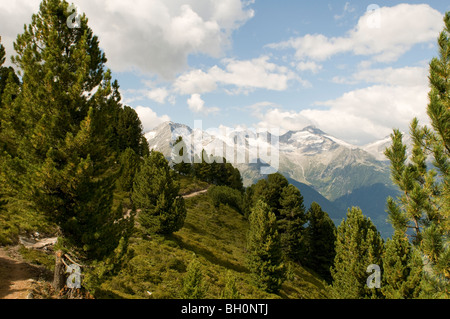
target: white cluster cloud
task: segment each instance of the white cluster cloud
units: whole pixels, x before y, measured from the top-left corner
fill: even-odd
[[[426,84],[426,79],[429,71],[423,67],[410,67],[396,68],[388,67],[381,69],[376,69],[364,68],[360,69],[349,77],[336,77],[332,79],[333,82],[343,84],[355,84],[363,82],[368,83],[381,83],[390,85],[415,86],[420,86]]]
[[[155,111],[148,107],[142,106],[137,106],[135,109],[142,123],[144,132],[148,131],[152,129],[162,123],[168,121],[170,121],[170,117],[168,115],[158,116]]]
[[[320,127],[342,139],[357,144],[364,144],[374,140],[382,138],[391,133],[393,128],[399,128],[404,131],[409,131],[408,128],[413,117],[418,117],[422,124],[427,122],[426,110],[428,89],[426,85],[402,86],[403,85],[395,86],[384,84],[380,84],[357,90],[348,92],[336,99],[322,102],[316,104],[330,107],[326,110],[312,109],[303,111],[302,114],[311,119]]]
[[[260,120],[258,126],[267,127],[278,125],[285,129],[292,130],[299,130],[308,125],[312,124],[339,138],[355,144],[362,145],[384,137],[391,133],[393,128],[399,128],[404,131],[408,131],[409,125],[413,117],[417,117],[423,125],[428,123],[426,108],[428,101],[428,90],[427,69],[418,67],[407,67],[395,69],[389,67],[382,69],[367,69],[358,71],[344,81],[355,83],[365,82],[373,84],[365,88],[350,91],[335,99],[314,103],[323,108],[310,108],[299,111],[284,111],[279,108],[273,108],[265,112],[256,112]]]
[[[313,61],[309,61],[305,62],[306,61],[301,61],[296,65],[296,69],[300,71],[310,71],[315,74],[316,73],[321,70],[322,70],[323,66]]]
[[[146,91],[146,96],[150,99],[156,102],[161,104],[165,103],[165,102],[169,95],[169,91],[167,89],[163,88],[157,88]]]
[[[254,13],[248,6],[249,1],[233,0],[225,0],[221,1],[211,0],[174,0],[170,1],[158,0],[131,0],[127,1],[119,0],[72,0],[79,12],[85,12],[89,20],[89,24],[99,38],[100,46],[105,50],[108,60],[108,66],[115,71],[136,71],[140,73],[152,75],[156,74],[172,80],[179,72],[183,72],[187,65],[187,59],[190,54],[200,53],[220,58],[229,46],[232,32],[253,17]],[[31,15],[39,10],[40,0],[0,1],[0,20],[2,25],[1,36],[9,55],[13,54],[12,44],[18,33],[23,32],[23,24],[31,22]]]
[[[358,84],[359,88],[345,93],[335,99],[317,102],[306,110],[284,110],[281,106],[267,102],[257,103],[251,112],[259,120],[258,127],[276,127],[288,130],[296,130],[312,124],[337,137],[360,145],[389,134],[394,126],[406,131],[413,116],[417,116],[424,124],[427,120],[426,111],[428,87],[427,69],[415,66],[390,67],[389,63],[394,62],[416,45],[434,43],[443,26],[442,14],[426,4],[401,4],[369,11],[360,17],[356,25],[343,36],[331,37],[321,34],[307,34],[277,43],[269,44],[265,47],[277,50],[292,50],[294,54],[290,62],[286,54],[283,61],[288,67],[276,63],[276,56],[269,54],[247,59],[227,58],[225,52],[230,47],[232,33],[253,17],[254,12],[248,5],[254,2],[250,0],[129,0],[72,0],[89,19],[89,25],[99,37],[101,47],[105,50],[108,60],[108,66],[115,72],[129,71],[155,79],[154,75],[159,75],[158,80],[142,89],[128,89],[125,94],[129,101],[138,101],[147,98],[159,104],[173,103],[179,95],[185,96],[186,106],[194,113],[208,114],[217,113],[219,108],[205,104],[204,95],[220,89],[230,94],[247,94],[258,89],[276,91],[286,91],[293,80],[305,87],[310,87],[310,83],[300,77],[298,73],[308,72],[313,75],[323,70],[325,61],[339,54],[359,55],[365,59],[351,75],[345,76],[341,74],[330,80],[336,83],[347,84]],[[12,44],[18,33],[23,32],[23,25],[31,22],[31,15],[37,12],[41,0],[0,1],[1,37],[9,56],[13,54]],[[136,109],[146,131],[171,118],[167,115],[159,115],[150,108],[139,105]],[[218,63],[211,67],[189,69],[187,63],[190,54],[202,54],[218,59]],[[335,15],[336,22],[355,10],[347,1],[341,15]],[[387,64],[377,68],[371,67],[381,62]],[[162,79],[170,81],[158,82]]]
[[[351,53],[364,56],[372,56],[374,61],[381,62],[391,62],[396,60],[415,45],[435,40],[443,25],[441,13],[426,4],[416,5],[401,4],[391,7],[382,7],[374,11],[369,10],[359,20],[356,26],[348,32],[346,36],[340,37],[330,37],[320,34],[309,34],[278,43],[272,43],[267,46],[276,49],[294,49],[296,58],[301,61],[306,60],[323,61],[337,54],[344,53]]]
[[[192,94],[190,98],[186,101],[189,107],[189,109],[195,113],[202,113],[207,114],[217,112],[219,109],[215,107],[206,107],[205,104],[200,95],[200,94],[195,93],[197,94]]]
[[[297,75],[286,67],[269,62],[269,56],[261,56],[261,57],[249,60],[222,59],[225,66],[223,69],[216,65],[212,67],[205,72],[198,69],[192,70],[179,76],[174,83],[174,90],[181,94],[197,94],[211,92],[217,89],[220,84],[226,87],[231,86],[235,90],[230,92],[247,92],[254,89],[265,89],[269,90],[282,91],[287,89],[289,81],[296,79],[301,80]]]
[[[313,122],[301,112],[287,111],[277,107],[274,107],[267,110],[263,110],[257,109],[254,115],[261,120],[257,125],[257,127],[266,129],[275,128],[279,128],[282,133],[288,130],[292,130],[294,131],[303,129],[305,127],[313,124]]]
[[[374,62],[388,63],[395,62],[415,45],[434,43],[443,26],[442,14],[426,4],[415,5],[400,4],[392,7],[371,7],[359,20],[356,26],[341,37],[328,37],[322,34],[308,34],[281,42],[269,44],[267,47],[280,50],[293,49],[295,53],[293,62],[300,71],[309,70],[313,72],[320,71],[322,67],[320,63],[337,55],[344,53],[367,57],[365,61],[358,66],[356,71],[350,76],[337,76],[332,79],[333,83],[348,84],[368,84],[368,87],[351,90],[332,100],[316,102],[312,107],[298,111],[286,111],[279,108],[273,108],[265,113],[259,112],[260,126],[277,125],[277,123],[287,129],[301,129],[308,123],[312,123],[327,132],[349,142],[361,145],[386,136],[396,127],[406,132],[413,117],[418,117],[421,122],[426,124],[428,119],[426,113],[428,86],[428,71],[425,67],[371,68]],[[344,12],[348,11],[350,7],[346,5]]]
[[[2,42],[6,50],[7,57],[6,61],[6,65],[10,66],[11,65],[9,57],[15,54],[13,47],[13,43],[16,39],[18,34],[23,32],[25,23],[30,23],[32,14],[38,11],[41,0],[16,0],[14,1],[0,1],[0,21],[1,27],[0,34]]]
[[[200,1],[192,0],[176,0],[172,1],[156,0],[134,0],[130,1],[114,0],[93,1],[89,0],[78,0],[74,2],[90,17],[90,25],[99,37],[101,45],[107,53],[110,67],[116,71],[126,71],[135,70],[149,74],[157,74],[167,79],[172,79],[187,66],[187,59],[189,54],[200,53],[216,57],[220,57],[229,45],[232,32],[253,16],[254,12],[239,0],[227,0],[223,1],[207,0]]]

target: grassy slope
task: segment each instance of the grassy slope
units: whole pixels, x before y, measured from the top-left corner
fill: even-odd
[[[184,227],[170,237],[155,236],[150,239],[143,240],[137,236],[132,238],[130,247],[135,253],[120,274],[103,285],[102,297],[133,298],[178,298],[184,274],[189,263],[193,258],[198,258],[203,268],[204,279],[207,289],[207,297],[212,299],[219,298],[225,282],[227,271],[237,278],[236,283],[242,297],[251,299],[258,298],[327,298],[324,284],[321,280],[300,266],[290,263],[289,279],[284,283],[279,295],[272,295],[258,289],[251,282],[251,276],[246,267],[246,236],[248,228],[248,222],[233,209],[222,205],[217,209],[211,204],[206,193],[195,197],[186,199],[187,215]],[[187,192],[182,188],[181,193]]]

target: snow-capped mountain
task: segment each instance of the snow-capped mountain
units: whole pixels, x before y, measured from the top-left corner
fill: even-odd
[[[346,216],[347,208],[354,206],[360,207],[365,215],[371,218],[384,237],[392,235],[392,226],[387,223],[386,200],[388,196],[394,197],[399,195],[391,183],[389,162],[382,156],[385,148],[390,145],[390,137],[360,148],[345,142],[326,133],[315,127],[310,126],[298,131],[291,131],[281,134],[274,132],[258,132],[241,129],[205,130],[171,122],[165,122],[146,134],[151,149],[160,150],[169,160],[176,153],[174,143],[178,136],[182,136],[191,160],[204,149],[208,155],[223,156],[240,170],[246,187],[265,177],[262,168],[274,168],[282,174],[304,194],[305,206],[308,207],[312,201],[318,202],[330,215],[337,225]],[[267,173],[273,173],[269,169]]]
[[[171,122],[165,122],[146,134],[151,149],[160,150],[168,159],[173,153],[173,143],[178,136],[182,136],[192,159],[204,149],[209,154],[224,157],[241,171],[245,185],[249,185],[264,177],[260,169],[268,164],[277,171],[288,177],[312,187],[328,199],[333,200],[350,193],[356,189],[378,183],[391,186],[388,165],[361,148],[342,141],[310,125],[299,131],[289,131],[283,134],[276,135],[272,132],[259,132],[244,130],[234,130],[225,128],[205,131],[198,129],[193,129],[185,125]]]
[[[387,136],[387,137],[364,146],[361,148],[364,150],[375,157],[378,161],[388,161],[384,153],[386,149],[387,148],[391,146],[392,142],[391,136]],[[412,148],[412,140],[409,134],[402,132],[403,136],[403,143],[406,144],[407,148],[407,154],[408,158],[411,154]]]
[[[373,156],[379,161],[386,161],[388,160],[384,154],[385,149],[390,146],[392,141],[390,136],[388,136],[383,139],[374,142],[366,145],[361,148]]]

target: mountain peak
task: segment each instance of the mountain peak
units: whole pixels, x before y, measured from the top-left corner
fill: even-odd
[[[307,131],[314,134],[321,135],[325,135],[326,133],[321,130],[314,125],[310,125],[306,127],[301,130],[302,131]]]

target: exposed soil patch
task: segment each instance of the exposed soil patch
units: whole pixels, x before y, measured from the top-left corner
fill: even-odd
[[[45,271],[40,267],[32,265],[24,261],[17,252],[17,248],[13,247],[7,249],[0,247],[0,299],[27,299],[28,296],[32,288],[33,283],[43,277]]]

